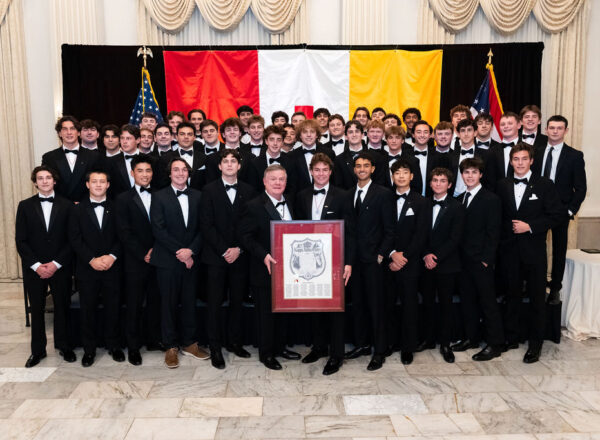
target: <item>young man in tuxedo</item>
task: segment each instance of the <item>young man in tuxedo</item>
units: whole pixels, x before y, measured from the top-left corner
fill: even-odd
[[[460,169],[466,190],[458,200],[466,209],[464,232],[460,245],[462,269],[460,280],[460,291],[462,315],[465,338],[450,347],[455,351],[464,351],[470,348],[479,348],[480,309],[483,320],[486,338],[486,347],[471,358],[477,361],[487,361],[501,355],[505,341],[502,323],[502,317],[496,299],[494,277],[494,268],[500,232],[501,212],[501,203],[496,195],[482,186],[481,182],[484,170],[483,160],[476,158],[469,158],[461,162]]]
[[[248,120],[248,133],[250,138],[248,144],[250,150],[252,154],[256,157],[260,156],[266,148],[263,142],[263,136],[265,128],[265,123],[264,118],[260,115],[252,115]]]
[[[193,109],[188,112],[187,117],[188,121],[194,125],[195,131],[195,138],[197,142],[203,143],[203,140],[201,132],[201,125],[204,120],[206,120],[206,116],[205,112],[201,109]]]
[[[265,191],[248,202],[244,213],[239,224],[238,232],[244,251],[250,253],[250,285],[256,291],[256,310],[258,314],[259,342],[259,359],[268,369],[277,370],[283,369],[276,356],[291,360],[300,359],[300,355],[286,348],[286,328],[287,322],[285,314],[272,312],[271,289],[271,281],[272,265],[277,263],[271,254],[270,225],[271,221],[289,221],[295,218],[294,210],[291,201],[284,196],[286,184],[286,172],[284,167],[274,163],[265,169],[264,176],[264,183]]]
[[[586,196],[587,188],[587,183],[583,153],[571,147],[564,142],[565,136],[568,131],[568,120],[561,115],[554,115],[548,119],[546,132],[548,140],[547,146],[537,148],[534,153],[535,160],[532,168],[534,173],[552,180],[555,185],[562,203],[566,209],[563,213],[562,220],[552,228],[552,271],[550,285],[550,294],[548,298],[548,303],[555,304],[560,303],[560,293],[564,271],[568,237],[568,229],[570,221],[574,218]]]
[[[154,132],[155,140],[155,148],[151,154],[158,159],[162,158],[165,156],[172,155],[174,152],[171,145],[172,135],[171,137],[170,127],[165,123],[159,123],[156,127]],[[156,175],[154,180],[156,181]],[[156,186],[156,184],[152,186]]]
[[[289,123],[289,118],[288,114],[282,111],[274,111],[271,116],[271,120],[272,124],[281,127],[285,126],[284,125]]]
[[[369,110],[365,107],[364,106],[360,106],[355,109],[352,119],[357,121],[362,125],[363,129],[366,129],[366,127],[371,118]]]
[[[177,128],[177,139],[178,147],[174,154],[185,160],[192,170],[189,179],[189,186],[195,189],[201,190],[205,183],[206,161],[207,159],[203,152],[203,146],[196,144],[193,125],[187,122],[182,122]],[[165,157],[163,163],[168,163]],[[160,168],[165,169],[164,164]]]
[[[254,157],[247,144],[241,143],[240,138],[242,135],[244,128],[239,118],[228,118],[220,125],[220,132],[224,142],[221,149],[232,149],[239,153],[241,162],[240,163],[241,167],[238,173],[238,179],[247,182],[248,180],[248,170],[251,162]],[[219,155],[211,154],[206,161],[206,183],[220,179],[221,173],[218,167],[219,163]]]
[[[345,133],[347,144],[343,152],[334,159],[334,171],[333,176],[335,185],[346,190],[348,190],[356,186],[357,178],[354,172],[354,159],[364,150],[364,146],[362,142],[363,128],[359,121],[351,120],[345,124]]]
[[[85,119],[81,121],[81,146],[89,150],[99,150],[98,139],[100,135],[100,126],[97,121],[89,119]]]
[[[461,269],[461,265],[459,248],[463,233],[465,212],[463,206],[448,193],[452,189],[453,173],[446,168],[434,168],[430,174],[430,185],[433,192],[431,215],[427,222],[429,232],[423,260],[425,267],[422,277],[425,330],[425,337],[423,342],[416,351],[435,348],[436,330],[439,336],[440,352],[446,362],[453,363],[455,358],[449,345],[452,331],[452,297],[457,277]],[[437,296],[440,310],[440,317],[437,326],[434,312],[436,295]]]
[[[141,154],[145,154],[150,155],[153,151],[155,145],[154,142],[154,133],[150,129],[146,128],[140,128],[140,139],[139,150]]]
[[[295,127],[292,125],[287,123],[282,126],[285,131],[285,135],[283,141],[282,149],[282,153],[287,154],[293,151],[296,147],[296,134]]]
[[[329,135],[327,143],[323,144],[332,150],[337,157],[342,154],[345,148],[345,138],[344,140],[345,123],[344,118],[338,114],[334,114],[329,117],[328,122],[328,129]]]
[[[161,319],[162,341],[166,348],[165,363],[168,368],[175,368],[179,367],[178,348],[181,345],[183,354],[197,359],[206,360],[211,356],[197,345],[196,338],[196,298],[198,279],[198,257],[202,243],[200,212],[201,192],[188,186],[188,180],[192,167],[181,157],[173,157],[168,165],[171,185],[153,193],[150,214],[152,229],[155,240],[149,263],[156,267],[159,291],[161,296]]]
[[[142,115],[139,126],[141,130],[141,128],[146,128],[154,132],[156,127],[158,123],[158,119],[156,114],[148,112],[144,112]]]
[[[542,117],[540,108],[536,105],[526,105],[520,111],[519,115],[521,122],[521,129],[519,132],[519,137],[520,141],[527,143],[533,146],[535,151],[539,148],[545,148],[548,142],[548,136],[541,133],[541,117]]]
[[[395,198],[395,213],[393,249],[386,260],[385,277],[386,301],[386,333],[388,337],[388,353],[394,352],[394,347],[398,347],[401,352],[401,362],[406,365],[412,363],[413,353],[417,350],[418,342],[418,292],[419,276],[422,264],[421,260],[427,239],[428,231],[428,220],[430,216],[431,206],[430,202],[410,187],[413,179],[413,164],[407,160],[410,156],[406,156],[394,161],[390,170],[394,184]],[[400,295],[402,309],[399,326],[396,311],[396,303]],[[391,127],[388,132],[403,129],[400,127]]]
[[[374,120],[378,120],[382,121],[386,114],[385,110],[381,107],[375,107],[372,111],[371,115],[371,119]]]
[[[71,116],[63,116],[56,122],[55,129],[62,143],[61,146],[42,155],[42,165],[45,165],[53,169],[59,174],[54,189],[56,193],[74,202],[78,202],[82,199],[87,198],[86,179],[86,175],[90,170],[102,167],[102,159],[98,152],[80,148],[79,139],[80,131],[81,127],[77,119]]]
[[[394,228],[394,209],[392,192],[372,181],[372,176],[375,169],[372,153],[362,152],[354,160],[354,168],[358,183],[346,196],[346,209],[351,213],[350,218],[355,227],[356,257],[353,268],[352,279],[349,286],[351,293],[355,348],[345,355],[347,360],[371,354],[371,347],[368,336],[372,335],[374,350],[371,360],[367,367],[369,371],[380,369],[385,361],[387,346],[385,331],[385,295],[383,287],[383,259],[389,255],[393,248]]]
[[[367,124],[366,131],[367,129],[367,151],[368,151],[374,154],[379,154],[385,157],[386,153],[384,147],[385,146],[384,135],[385,125],[381,120],[377,119],[371,119]]]
[[[102,143],[104,148],[104,153],[102,156],[105,158],[110,158],[114,156],[119,154],[120,150],[120,131],[119,127],[113,124],[109,124],[102,127],[101,132]]]
[[[544,336],[545,326],[545,292],[547,267],[546,244],[547,231],[561,222],[564,218],[566,207],[561,203],[556,187],[549,178],[533,174],[531,169],[534,159],[533,147],[521,141],[511,149],[510,159],[514,172],[514,178],[506,178],[498,182],[497,193],[502,203],[502,219],[500,245],[500,254],[505,261],[503,265],[508,286],[505,328],[508,349],[517,348],[519,339],[519,312],[522,302],[522,280],[525,279],[530,303],[528,318],[529,326],[528,349],[523,360],[526,364],[539,361]]]
[[[330,139],[329,126],[328,128],[329,119],[331,115],[327,108],[319,108],[313,113],[313,117],[318,123],[320,128],[321,134],[321,138],[320,136],[319,142],[324,145],[328,143]]]
[[[250,106],[246,105],[241,105],[236,111],[237,116],[242,126],[240,130],[240,139],[242,143],[248,144],[250,140],[250,136],[248,132],[249,122],[250,117],[254,114],[253,110]],[[222,131],[222,137],[223,135],[223,129]]]
[[[400,126],[391,126],[386,131],[387,145],[388,149],[383,160],[379,161],[380,165],[375,171],[374,180],[381,185],[393,190],[395,189],[395,185],[391,169],[394,163],[400,159],[404,160],[410,164],[412,176],[410,183],[411,189],[420,194],[422,190],[421,186],[422,182],[420,171],[419,161],[412,155],[405,151],[404,142],[404,138],[405,134],[404,129]]]
[[[137,126],[126,124],[121,127],[120,143],[121,145],[121,152],[107,160],[107,170],[111,178],[109,193],[110,198],[113,199],[121,193],[126,191],[132,188],[134,184],[134,178],[131,172],[131,160],[139,154],[140,130]]]
[[[416,122],[422,120],[421,113],[419,109],[415,108],[408,108],[403,111],[402,115],[402,119],[406,127],[406,143],[409,145],[414,145],[414,139],[413,134],[414,126]]]
[[[200,211],[200,220],[205,243],[202,250],[201,261],[207,266],[206,277],[206,284],[208,303],[208,313],[207,326],[212,365],[219,369],[225,368],[225,362],[221,351],[224,344],[229,352],[246,359],[251,356],[243,347],[242,320],[242,302],[248,290],[248,254],[243,252],[237,233],[240,218],[247,202],[256,196],[256,191],[249,185],[236,179],[240,166],[240,157],[237,151],[230,149],[225,149],[218,153],[220,159],[219,168],[222,174],[221,179],[211,182],[204,187]],[[225,315],[221,307],[229,290],[229,303],[226,336],[221,334],[222,322]]]
[[[86,185],[90,194],[72,209],[69,221],[69,240],[76,256],[75,275],[79,287],[81,311],[83,353],[82,365],[87,368],[94,363],[97,345],[96,336],[96,318],[98,302],[101,296],[104,309],[104,334],[105,344],[114,361],[121,362],[126,359],[120,347],[119,334],[120,286],[120,272],[121,244],[117,235],[116,218],[113,201],[107,200],[107,191],[110,184],[109,175],[103,171],[90,171],[86,177]]]
[[[131,169],[130,173],[134,179],[134,184],[132,188],[118,195],[115,202],[116,214],[117,232],[123,248],[123,264],[125,293],[127,306],[126,323],[126,329],[128,353],[128,361],[133,365],[142,365],[142,358],[140,352],[141,347],[145,342],[149,351],[162,349],[160,330],[160,298],[157,285],[156,268],[149,263],[154,244],[154,239],[150,222],[151,194],[152,190],[151,185],[153,175],[152,161],[148,156],[139,155],[131,159]],[[143,309],[144,299],[146,303],[146,324],[147,341],[142,333],[143,327]]]
[[[401,120],[396,114],[392,113],[388,113],[383,117],[382,122],[384,122],[385,127],[386,131],[389,127],[394,126],[402,126],[402,124]]]
[[[451,168],[450,161],[448,154],[442,154],[435,151],[435,148],[429,145],[431,133],[430,125],[425,120],[420,120],[414,123],[413,128],[414,144],[411,153],[419,162],[419,168],[421,179],[421,195],[430,197],[432,193],[431,187],[428,183],[427,179],[433,169],[437,167]]]
[[[447,154],[453,151],[450,144],[451,144],[453,133],[453,127],[451,123],[447,121],[440,121],[434,129],[435,151],[441,154]]]
[[[475,146],[481,149],[488,150],[492,147],[499,144],[498,142],[491,138],[493,127],[494,122],[492,116],[488,113],[480,113],[475,117],[474,121],[476,125],[476,131]]]
[[[286,194],[294,194],[295,182],[291,170],[290,161],[289,157],[281,152],[285,131],[280,127],[273,125],[265,129],[263,135],[266,148],[259,157],[253,158],[248,169],[248,181],[254,188],[258,192],[264,192],[264,186],[263,181],[265,169],[272,164],[280,164],[286,169],[287,177],[286,190]]]
[[[178,125],[185,121],[185,116],[182,112],[178,111],[170,111],[167,116],[167,123],[170,127],[172,140],[172,146],[176,146],[177,142],[176,134]]]
[[[451,148],[454,150],[460,148],[460,141],[458,127],[458,123],[463,120],[467,119],[471,119],[470,114],[470,108],[464,105],[460,104],[453,107],[450,111],[450,119],[454,130],[453,134],[453,138],[451,142]]]
[[[224,148],[224,144],[219,141],[219,128],[217,123],[212,120],[208,119],[203,121],[201,125],[201,129],[202,137],[204,141],[204,148],[203,152],[207,157],[213,154],[218,153],[220,149]]]
[[[500,131],[503,139],[501,143],[490,146],[487,167],[487,172],[490,176],[487,179],[491,191],[496,191],[497,184],[501,179],[513,177],[513,169],[510,159],[510,152],[513,146],[517,144],[519,139],[519,130],[521,126],[520,118],[515,112],[506,112],[501,116],[500,123]]]
[[[346,195],[345,191],[330,184],[330,179],[333,167],[333,163],[329,157],[323,153],[316,153],[311,160],[310,170],[314,183],[312,187],[306,188],[298,193],[295,204],[298,220],[345,220],[344,227],[345,238],[344,245],[344,265],[343,278],[346,286],[352,270],[352,261],[354,257],[354,241],[353,225],[346,209],[345,199]],[[328,355],[328,345],[329,347],[329,359],[323,371],[324,376],[336,373],[342,365],[344,356],[344,313],[337,312],[335,313],[313,313],[311,317],[313,332],[313,346],[309,354],[302,359],[302,363],[312,363]]]
[[[54,192],[57,176],[56,172],[47,166],[42,165],[35,168],[30,177],[39,193],[20,202],[17,209],[15,228],[16,247],[22,261],[23,282],[30,302],[31,318],[31,354],[25,365],[26,369],[35,366],[46,356],[46,336],[44,315],[48,286],[53,297],[54,311],[54,345],[66,362],[75,362],[76,357],[68,340],[68,329],[72,267],[72,252],[68,240],[68,221],[73,203]]]
[[[452,183],[454,197],[457,197],[465,192],[466,186],[462,178],[462,174],[460,171],[460,163],[468,158],[480,158],[485,164],[487,157],[487,150],[482,149],[475,147],[475,143],[476,124],[470,119],[463,119],[458,123],[457,127],[460,143],[459,148],[455,148],[448,156],[453,174],[455,179]]]
[[[305,113],[301,111],[297,111],[292,114],[291,120],[291,124],[297,129],[299,124],[307,119]]]

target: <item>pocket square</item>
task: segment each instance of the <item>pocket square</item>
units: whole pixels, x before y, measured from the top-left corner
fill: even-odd
[[[329,214],[333,214],[336,212],[332,211],[328,211],[325,213]]]
[[[202,167],[198,168],[198,170],[202,170],[206,169],[206,167],[204,164]]]
[[[528,200],[538,200],[537,196],[534,194],[532,194]]]
[[[408,208],[408,210],[407,210],[405,215],[408,216],[413,216],[414,214],[414,210],[413,212],[412,208]]]

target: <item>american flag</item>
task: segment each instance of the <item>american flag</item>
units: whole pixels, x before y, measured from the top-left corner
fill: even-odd
[[[159,123],[164,121],[157,102],[156,101],[150,80],[150,75],[147,69],[143,67],[142,70],[142,84],[130,117],[129,123],[133,125],[139,126],[143,112],[149,112],[157,115]]]
[[[497,87],[496,80],[492,64],[488,63],[486,66],[487,71],[484,79],[470,109],[471,113],[474,119],[479,113],[485,112],[491,115],[494,121],[492,132],[492,138],[497,141],[501,141],[501,136],[499,132],[499,125],[500,119],[503,113],[502,105]]]

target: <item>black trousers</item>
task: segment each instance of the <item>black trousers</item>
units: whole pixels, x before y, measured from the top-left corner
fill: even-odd
[[[238,258],[235,262],[226,266],[216,265],[207,265],[206,282],[208,309],[207,328],[210,349],[220,350],[223,344],[230,345],[243,345],[242,330],[242,301],[248,289],[248,260]],[[222,324],[224,317],[224,313],[222,305],[228,291],[229,293],[229,301],[227,327],[227,339],[222,334]]]
[[[375,355],[382,355],[386,352],[385,318],[385,293],[383,289],[383,268],[380,264],[359,262],[353,266],[352,276],[349,285],[351,292],[354,335],[356,347],[370,346],[369,329],[371,333]]]
[[[395,272],[386,267],[385,272],[386,301],[385,308],[387,345],[391,347],[399,343],[401,351],[414,352],[418,344],[418,291],[419,277],[402,271],[405,269]],[[399,296],[402,303],[401,314],[399,317],[396,310],[396,304]]]
[[[261,361],[268,357],[275,356],[284,349],[287,339],[287,314],[283,313],[272,313],[272,305],[271,288],[257,287],[253,290],[257,295],[255,299],[255,306],[258,316],[257,322],[258,326],[259,340],[258,346],[259,350],[259,357]]]
[[[568,230],[570,222],[570,218],[567,217],[566,219],[553,228],[551,229],[552,233],[552,259],[551,282],[550,286],[552,290],[560,291],[564,274],[568,239]]]
[[[424,269],[421,280],[424,311],[423,315],[424,325],[424,341],[431,343],[436,343],[436,330],[439,330],[439,341],[441,345],[449,345],[452,332],[452,296],[455,289],[456,273],[440,273],[435,269],[432,270]],[[435,312],[436,295],[439,305],[440,315],[439,320],[436,319]]]
[[[198,276],[198,265],[196,261],[191,269],[187,269],[183,263],[179,263],[173,268],[157,268],[157,275],[161,301],[161,319],[162,341],[166,348],[171,348],[180,346],[187,347],[196,341],[196,299]]]
[[[485,339],[488,345],[497,346],[505,343],[501,312],[496,299],[495,286],[495,274],[492,266],[485,267],[480,261],[474,261],[463,255],[463,268],[460,279],[460,291],[462,318],[466,337],[470,340],[476,342],[480,340],[480,317],[482,315],[485,332]]]
[[[120,287],[120,280],[118,274],[112,274],[109,276],[105,276],[94,279],[78,279],[79,289],[80,294],[82,338],[83,347],[86,354],[95,354],[97,346],[96,329],[96,317],[98,305],[101,298],[104,312],[104,333],[105,345],[108,350],[120,349],[119,331]]]
[[[69,313],[71,298],[71,269],[63,267],[55,272],[54,276],[48,279],[42,279],[29,268],[24,268],[24,285],[30,302],[31,318],[31,354],[40,355],[46,352],[47,342],[45,324],[45,313],[46,295],[49,286],[53,298],[54,310],[54,325],[53,329],[54,339],[54,347],[59,350],[70,350],[71,346],[68,341]]]
[[[313,350],[326,351],[329,346],[329,356],[343,359],[344,353],[344,312],[325,312],[321,313],[312,313],[311,317],[313,332]]]
[[[545,251],[534,261],[525,260],[518,252],[507,253],[504,264],[507,270],[505,275],[508,283],[507,302],[505,321],[505,335],[508,343],[514,343],[519,341],[519,312],[521,308],[523,288],[522,281],[526,281],[526,289],[530,302],[529,316],[526,317],[529,324],[529,333],[528,338],[530,348],[540,348],[543,342],[545,329],[545,294],[547,271],[547,264]]]
[[[160,298],[157,281],[156,269],[152,267],[143,276],[133,273],[127,273],[125,277],[125,287],[127,310],[126,316],[127,318],[126,327],[127,345],[129,350],[139,350],[144,343],[150,343],[154,344],[162,340],[161,335],[160,316],[161,312],[160,303]],[[144,322],[144,315],[143,311],[144,299],[146,302],[145,316],[146,320],[146,335],[143,334]]]

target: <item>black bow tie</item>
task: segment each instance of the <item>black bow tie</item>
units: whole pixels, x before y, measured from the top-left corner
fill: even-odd
[[[433,199],[433,206],[438,205],[442,208],[446,206],[446,200],[437,200]]]
[[[66,154],[70,153],[76,155],[78,154],[78,150],[71,150],[64,148],[63,150],[65,153]]]
[[[399,155],[390,155],[388,156],[388,160],[391,161],[398,159],[401,157],[401,154],[397,154]]]
[[[512,142],[508,143],[503,143],[503,148],[512,148],[514,145],[514,143]]]
[[[463,155],[472,154],[470,155],[474,154],[474,148],[470,148],[472,149],[465,150],[461,149],[460,153],[461,157]]]
[[[177,141],[176,140],[172,140],[171,142],[171,146],[175,146],[177,143]]]
[[[303,149],[303,153],[306,154],[310,154],[314,155],[315,153],[315,149]]]
[[[332,147],[340,144],[343,144],[344,142],[343,138],[338,140],[336,140],[338,141],[334,140],[331,141],[331,145]]]
[[[188,150],[180,149],[179,148],[180,156],[182,156],[186,155],[193,156],[193,149]]]
[[[526,178],[518,179],[520,178],[514,178],[514,184],[516,184],[523,183],[527,185],[528,183],[528,179]]]
[[[417,156],[421,155],[426,157],[427,155],[427,151],[422,151],[414,150],[414,155]]]
[[[237,191],[238,187],[238,183],[230,185],[229,184],[225,184],[225,190],[228,191],[231,189],[233,189]]]
[[[268,160],[269,164],[272,164],[276,162],[276,163],[280,163],[280,158],[269,158]]]
[[[284,206],[286,205],[286,201],[284,200],[279,202],[278,201],[275,205],[275,208],[278,208],[280,206]]]
[[[535,133],[531,133],[533,134],[522,134],[522,139],[527,139],[529,138],[534,139],[535,137]]]
[[[186,195],[186,197],[189,193],[189,189],[187,187],[184,191],[176,190],[176,196],[178,197],[182,195]]]
[[[406,199],[407,197],[407,193],[403,193],[405,194],[396,194],[396,200],[399,200],[401,198]]]
[[[91,202],[91,204],[92,208],[103,207],[104,209],[106,201],[105,203],[105,201],[101,202]]]
[[[325,188],[320,188],[322,189],[313,189],[313,195],[321,194],[325,195],[326,193],[326,192]]]
[[[151,193],[152,191],[150,187],[146,187],[140,186],[140,193],[145,192]]]
[[[40,202],[48,202],[53,203],[54,199],[54,197],[44,197],[38,196]]]
[[[205,147],[205,153],[208,155],[218,152],[218,147]]]
[[[124,157],[126,160],[130,160],[138,155],[126,155],[125,153]]]
[[[476,147],[477,146],[488,146],[489,148],[490,144],[490,141],[477,141]]]

